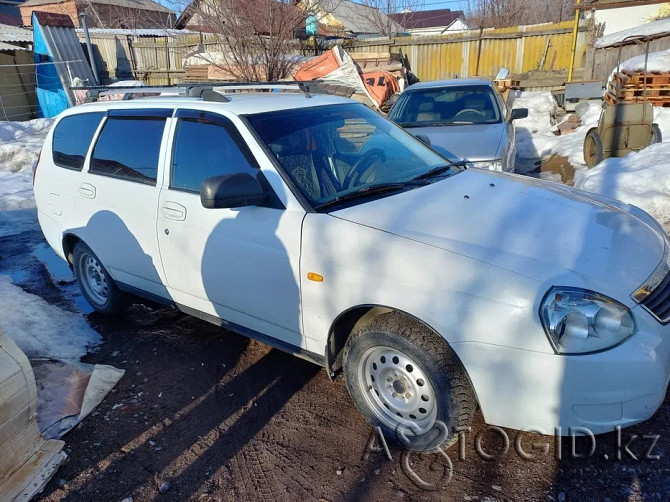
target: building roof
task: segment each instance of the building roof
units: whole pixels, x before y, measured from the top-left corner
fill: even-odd
[[[137,29],[107,28],[89,28],[88,30],[91,35],[118,35],[123,36],[130,35],[134,36],[161,37],[165,36],[170,37],[192,34],[196,34],[197,32],[191,30],[167,29],[169,28]],[[83,29],[79,28],[74,30],[78,33],[83,33]]]
[[[30,51],[31,49],[27,47],[24,47],[7,43],[3,42],[0,42],[0,51],[12,51],[17,50],[22,51],[20,50]]]
[[[342,24],[344,31],[355,34],[375,34],[380,32],[379,25],[375,22],[375,18],[380,19],[385,25],[387,18],[392,26],[392,32],[401,33],[405,30],[398,23],[377,9],[348,0],[303,0],[303,4],[310,10],[315,8],[322,12],[317,12],[318,21],[323,24],[330,25],[329,18],[333,18]]]
[[[92,3],[103,5],[110,5],[132,9],[146,10],[172,13],[173,11],[166,7],[158,3],[151,0],[88,0]],[[23,7],[33,7],[52,4],[62,3],[66,0],[28,0],[20,5]]]
[[[32,42],[33,38],[32,31],[14,26],[4,24],[0,24],[0,42],[16,43],[17,42]]]
[[[14,16],[4,12],[0,12],[0,23],[3,24],[13,26],[17,26],[15,27],[21,26],[22,22],[20,17]]]
[[[465,16],[462,10],[453,11],[449,9],[437,9],[435,10],[406,12],[393,14],[389,15],[392,19],[407,29],[416,29],[440,27],[449,27],[454,21]]]
[[[594,45],[597,48],[608,47],[623,42],[627,37],[644,36],[670,36],[670,18],[666,18],[631,28],[606,35],[595,40]]]

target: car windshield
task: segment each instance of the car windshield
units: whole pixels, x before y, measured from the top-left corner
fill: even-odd
[[[499,123],[502,119],[499,107],[493,89],[486,85],[466,85],[462,86],[449,86],[416,90],[410,90],[401,96],[389,114],[389,118],[404,127],[419,127]]]
[[[247,120],[306,199],[317,209],[342,203],[359,203],[371,197],[417,187],[456,173],[460,169],[397,126],[361,104],[343,104],[286,110],[248,115]]]

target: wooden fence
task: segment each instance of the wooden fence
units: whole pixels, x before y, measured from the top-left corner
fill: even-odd
[[[444,78],[475,76],[495,76],[501,67],[506,67],[513,73],[533,71],[546,71],[567,70],[569,64],[572,35],[572,23],[568,22],[498,29],[475,30],[439,37],[405,37],[349,42],[343,47],[350,52],[400,53],[407,58],[413,72],[422,80],[434,80]],[[152,85],[162,85],[183,81],[186,76],[184,61],[189,54],[199,47],[216,44],[211,35],[203,34],[189,34],[159,37],[95,33],[91,38],[97,65],[104,83],[114,80],[137,79]],[[576,66],[582,68],[584,55],[590,37],[586,27],[579,27]],[[84,34],[79,34],[81,41]]]
[[[493,29],[475,30],[437,37],[404,37],[366,41],[355,41],[344,46],[348,52],[383,52],[400,53],[407,58],[413,72],[422,80],[434,80],[455,77],[481,76],[494,77],[502,67],[506,67],[513,73],[522,73],[532,71],[546,71],[567,70],[569,65],[572,36],[572,21],[566,21],[561,23]],[[578,33],[576,67],[582,67],[585,53],[590,38],[587,26],[581,26]]]
[[[163,85],[181,82],[185,76],[184,61],[190,52],[194,51],[200,45],[209,45],[214,43],[210,35],[198,34],[187,34],[176,36],[164,36],[160,37],[95,33],[91,38],[94,54],[100,75],[104,84],[116,80],[141,80],[150,85]],[[78,35],[83,43],[83,34]]]

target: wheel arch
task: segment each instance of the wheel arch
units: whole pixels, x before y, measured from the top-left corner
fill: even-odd
[[[64,255],[71,269],[73,265],[73,254],[74,248],[78,242],[83,240],[80,236],[72,232],[67,232],[63,234],[62,243],[62,247]]]
[[[419,322],[428,328],[437,336],[441,338],[448,344],[448,340],[440,334],[438,330],[420,318],[400,309],[384,305],[376,304],[365,304],[351,307],[338,315],[331,325],[328,336],[325,353],[325,365],[329,376],[332,380],[339,373],[343,365],[343,350],[349,336],[361,326],[371,321],[380,315],[391,312],[396,312]],[[458,358],[461,365],[467,374],[465,368],[459,358]]]

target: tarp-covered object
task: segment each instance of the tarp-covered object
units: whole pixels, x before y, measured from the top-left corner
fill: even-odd
[[[64,442],[56,440],[44,440],[38,430],[36,418],[37,401],[35,380],[31,366],[25,355],[0,327],[0,501],[29,501],[34,495],[40,492],[66,458],[62,451]]]
[[[339,46],[337,46],[308,62],[302,65],[296,73],[294,77],[296,81],[301,81],[320,80],[328,84],[342,84],[351,87],[368,98],[378,107],[381,103],[372,96],[364,84],[359,73],[357,66],[347,52]]]

